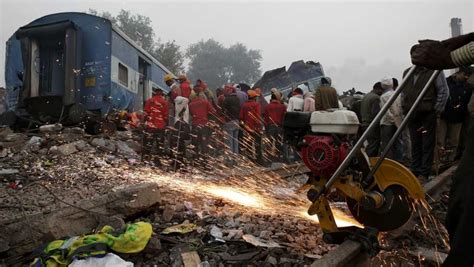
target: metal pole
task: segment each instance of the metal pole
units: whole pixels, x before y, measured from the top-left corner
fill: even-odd
[[[347,156],[331,177],[321,189],[317,194],[315,199],[319,198],[336,180],[344,169],[348,166],[350,162],[362,146],[364,142],[367,138],[369,134],[379,123],[381,119],[385,114],[396,99],[405,88],[404,88],[407,81],[414,73],[416,66],[413,65],[408,72],[405,78],[401,82],[398,90],[396,90],[390,99],[385,104],[381,109],[367,129],[356,143]]]
[[[435,70],[428,81],[422,90],[402,122],[400,126],[390,140],[379,158],[374,166],[372,167],[370,172],[366,178],[368,181],[374,174],[378,169],[391,148],[395,141],[403,131],[409,119],[415,111],[416,108],[422,100],[424,96],[427,92],[429,88],[438,76],[441,70]]]

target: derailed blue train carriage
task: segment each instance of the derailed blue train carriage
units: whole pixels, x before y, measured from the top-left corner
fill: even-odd
[[[119,110],[137,111],[142,109],[145,100],[151,96],[152,87],[156,87],[167,90],[168,88],[163,81],[164,76],[170,71],[106,19],[85,13],[68,12],[48,15],[40,18],[18,29],[7,42],[5,74],[6,84],[6,101],[7,111],[23,112],[43,121],[52,121],[61,119],[71,123],[78,123],[91,116],[103,117],[112,111]]]

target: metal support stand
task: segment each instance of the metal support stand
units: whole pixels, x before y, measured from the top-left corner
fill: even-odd
[[[429,88],[439,75],[440,71],[436,69],[433,73],[428,81],[422,90],[412,106],[395,133],[389,141],[387,145],[381,155],[378,159],[375,165],[372,167],[370,172],[366,178],[368,180],[370,180],[374,174],[378,169],[382,163],[384,159],[390,150],[390,149],[396,140],[402,132],[408,123],[409,119],[415,111],[416,108],[422,100],[425,95],[428,91]]]
[[[338,178],[342,172],[350,163],[356,154],[361,148],[363,144],[368,137],[369,133],[377,126],[382,118],[389,109],[393,103],[405,88],[408,80],[414,73],[417,67],[413,65],[408,72],[406,76],[401,82],[399,87],[381,109],[367,129],[362,135],[344,160],[331,177],[321,189],[318,193],[316,197],[317,198],[326,192],[327,189],[331,187]],[[394,140],[390,140],[393,144]],[[386,148],[390,148],[389,144]]]

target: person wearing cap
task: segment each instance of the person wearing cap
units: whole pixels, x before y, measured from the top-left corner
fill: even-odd
[[[303,91],[301,88],[297,87],[292,91],[292,95],[289,99],[287,110],[288,112],[292,112],[297,111],[302,112],[304,107],[304,102]]]
[[[250,159],[255,161],[259,164],[263,165],[262,144],[262,128],[261,109],[260,105],[257,101],[258,93],[254,90],[247,90],[248,100],[244,103],[240,111],[239,118],[244,129],[248,136],[248,138],[243,138],[247,157]],[[252,153],[252,148],[255,148],[255,153]]]
[[[413,114],[409,119],[408,124],[408,128],[410,133],[412,158],[411,170],[422,182],[426,182],[431,173],[433,165],[436,140],[437,117],[444,111],[449,95],[449,89],[443,72],[440,72],[425,94],[420,103],[416,108]],[[423,67],[417,67],[413,74],[406,82],[407,88],[403,91],[402,98],[402,108],[403,114],[407,114],[420,94],[425,85],[432,75],[434,71]],[[408,69],[403,72],[404,78],[408,72]]]
[[[145,117],[145,131],[143,140],[144,144],[144,154],[148,158],[153,158],[155,165],[161,165],[160,157],[164,156],[164,148],[165,130],[167,125],[168,115],[168,101],[164,97],[164,93],[161,88],[154,87],[152,90],[153,96],[147,100],[144,107]],[[156,157],[151,157],[154,143],[157,153]]]
[[[176,97],[181,95],[181,89],[178,83],[175,78],[172,74],[167,74],[164,76],[164,80],[166,84],[166,85],[170,87],[170,94],[171,100],[174,100]]]
[[[271,94],[274,95],[275,95],[276,100],[280,101],[283,105],[284,101],[283,96],[281,92],[282,91],[280,91],[276,88],[271,88]]]
[[[202,92],[203,88],[197,84],[194,88],[195,96],[191,100],[189,105],[189,109],[192,119],[192,133],[192,143],[194,147],[196,162],[202,167],[207,169],[209,167],[206,163],[209,151],[209,143],[211,134],[211,130],[209,126],[209,117],[212,112],[216,112],[214,108],[207,99],[204,93]]]
[[[380,121],[380,142],[381,140],[380,148],[382,152],[398,128],[401,124],[402,120],[402,111],[401,106],[400,97],[397,98],[386,113],[384,115]],[[385,104],[391,97],[394,93],[393,86],[393,82],[392,78],[383,78],[381,81],[381,85],[383,92],[380,98],[380,108],[382,108]],[[402,145],[399,138],[395,141],[386,157],[401,162],[403,159],[403,152],[401,148]]]
[[[180,84],[179,83],[180,91],[179,89],[180,96],[187,98],[189,98],[191,94],[192,90],[190,82],[186,76],[187,75],[182,74],[180,75],[179,75],[177,80],[178,80]]]
[[[325,77],[321,78],[321,85],[315,92],[315,110],[318,111],[325,110],[333,108],[338,108],[340,107],[339,103],[338,96],[336,89],[331,86],[331,83],[329,78]]]

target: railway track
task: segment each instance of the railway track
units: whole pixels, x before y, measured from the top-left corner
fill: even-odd
[[[364,251],[361,244],[352,240],[347,240],[333,250],[314,262],[311,266],[314,267],[331,267],[354,266],[364,266],[368,263],[369,258]],[[426,196],[431,199],[437,199],[451,177],[454,173],[458,165],[454,165],[427,183],[423,186]],[[387,238],[394,239],[401,236],[411,230],[416,223],[415,220],[421,215],[418,213],[414,213],[408,222],[403,227],[391,232],[387,236]],[[443,255],[437,257],[442,263]],[[429,212],[423,209],[422,215]]]

